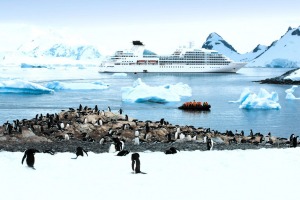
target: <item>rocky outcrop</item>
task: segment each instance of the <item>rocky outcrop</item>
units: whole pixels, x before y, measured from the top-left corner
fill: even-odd
[[[300,81],[294,81],[290,79],[286,79],[286,77],[293,73],[295,71],[299,69],[300,68],[296,68],[296,69],[289,70],[289,71],[285,73],[280,76],[275,77],[273,78],[269,78],[264,80],[256,81],[261,83],[264,84],[279,84],[296,85],[300,85]]]

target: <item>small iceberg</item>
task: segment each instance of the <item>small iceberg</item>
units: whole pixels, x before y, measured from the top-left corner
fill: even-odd
[[[57,81],[53,81],[48,83],[45,85],[46,88],[51,89],[56,91],[61,90],[101,90],[108,89],[108,85],[100,81],[90,82],[65,82]]]
[[[272,109],[281,109],[281,107],[277,100],[279,100],[278,93],[276,92],[269,93],[268,91],[262,88],[260,90],[258,94],[256,94],[249,89],[250,88],[245,88],[243,92],[241,93],[240,98],[236,101],[230,101],[228,102],[235,103],[240,103],[240,104],[239,108],[248,109],[248,110],[257,109],[267,110]]]
[[[17,79],[15,80],[4,80],[0,81],[0,93],[15,93],[34,94],[47,94],[55,92],[51,89],[45,87],[36,83],[31,82],[23,80]]]
[[[300,98],[299,97],[295,97],[293,93],[294,93],[295,89],[299,87],[295,85],[292,86],[292,87],[286,90],[285,89],[286,95],[286,99],[293,100],[300,100]]]
[[[139,78],[137,80],[133,82],[133,86],[131,87],[123,87],[122,90],[122,99],[123,101],[140,103],[148,102],[159,103],[164,103],[180,101],[182,96],[191,96],[192,94],[192,90],[187,84],[179,83],[172,85],[171,84],[159,86],[150,86],[145,83]]]
[[[48,68],[46,66],[38,65],[34,65],[23,63],[21,63],[21,68]]]

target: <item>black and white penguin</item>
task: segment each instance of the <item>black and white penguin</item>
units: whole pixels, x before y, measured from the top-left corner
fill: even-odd
[[[108,151],[110,153],[115,153],[116,152],[116,148],[114,143],[112,143],[109,148]]]
[[[34,167],[35,159],[34,155],[36,152],[40,152],[36,149],[35,149],[29,148],[31,149],[27,149],[24,153],[24,155],[22,159],[22,165],[26,157],[26,162],[29,168],[30,167],[32,168],[35,169]]]
[[[76,152],[76,158],[71,158],[73,159],[77,159],[78,156],[84,156],[83,152],[84,153],[88,156],[87,151],[85,150],[81,147],[77,147]]]
[[[140,143],[139,136],[139,132],[137,129],[135,132],[134,145],[139,145]]]
[[[178,149],[174,147],[169,147],[171,148],[167,150],[163,153],[168,154],[175,154],[178,152],[176,151],[180,151]]]
[[[131,157],[132,163],[132,170],[136,173],[142,173],[140,170],[140,165],[139,154],[137,153],[133,153]]]
[[[290,137],[290,144],[292,147],[293,137],[294,139],[294,134],[291,134]]]
[[[124,146],[124,142],[122,140],[121,142],[119,138],[112,138],[114,142],[116,151],[120,151],[123,150]]]
[[[131,152],[127,150],[123,150],[119,152],[118,153],[116,156],[125,156],[129,154]]]
[[[299,136],[294,137],[296,136],[294,136],[292,141],[292,145],[294,148],[297,147],[297,142],[298,144],[297,139]]]
[[[119,112],[119,114],[122,115],[123,111],[120,107]]]
[[[211,138],[207,138],[207,150],[212,150],[213,148],[213,140]]]

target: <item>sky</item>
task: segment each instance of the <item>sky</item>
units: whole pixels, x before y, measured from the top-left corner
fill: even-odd
[[[22,43],[30,41],[39,35],[50,30],[78,43],[85,43],[97,46],[102,54],[110,54],[117,50],[130,48],[132,40],[140,40],[152,51],[163,54],[170,53],[179,46],[186,45],[190,42],[194,42],[196,47],[201,47],[210,33],[216,32],[228,42],[240,53],[252,51],[257,44],[269,45],[275,40],[279,39],[287,30],[289,26],[296,28],[300,26],[300,17],[299,13],[300,1],[292,0],[216,0],[212,1],[202,0],[154,0],[150,1],[130,0],[89,0],[85,1],[79,0],[1,0],[0,5],[0,51],[11,51],[19,47]]]

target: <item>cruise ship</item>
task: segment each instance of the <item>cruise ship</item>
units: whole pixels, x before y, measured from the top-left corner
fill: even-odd
[[[129,50],[116,51],[114,55],[105,60],[101,63],[99,72],[101,73],[105,72],[112,73],[154,73],[223,73],[235,73],[244,66],[246,65],[246,63],[240,62],[235,62],[214,50],[201,49],[189,48],[180,48],[174,51],[174,53],[170,55],[158,55],[146,49],[143,43],[139,41],[133,41],[133,47]]]

